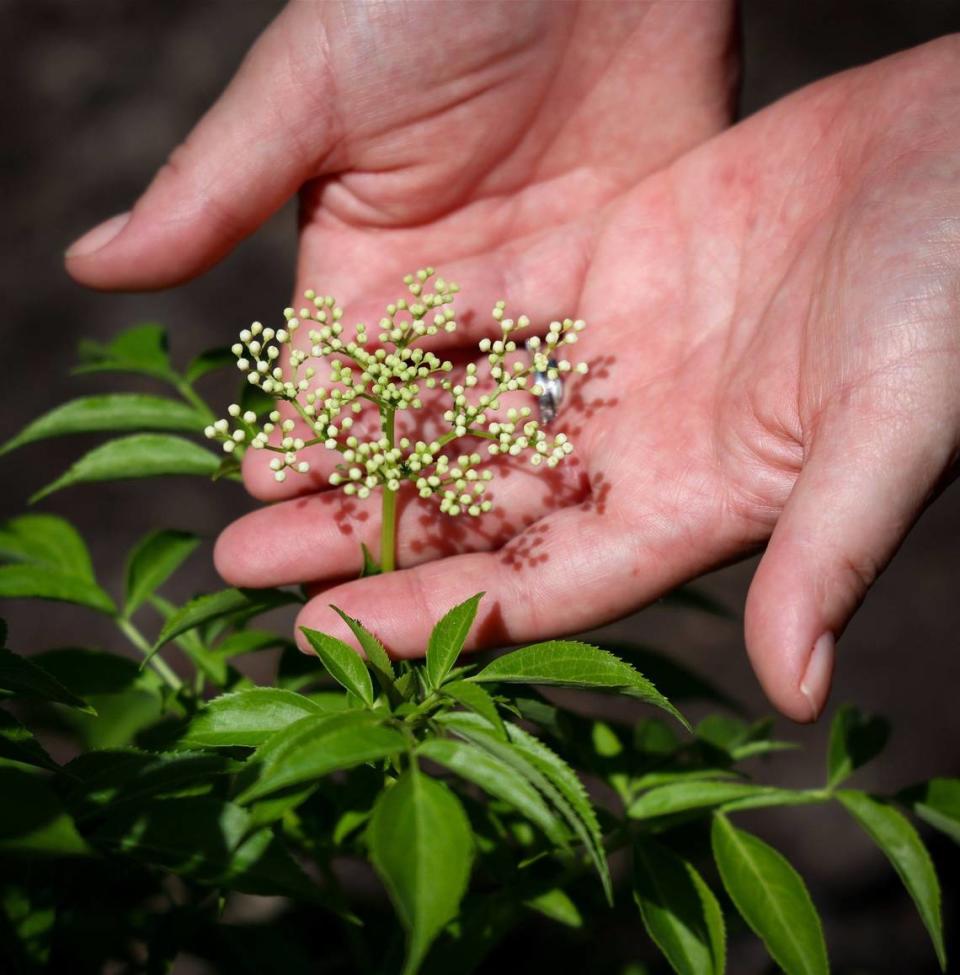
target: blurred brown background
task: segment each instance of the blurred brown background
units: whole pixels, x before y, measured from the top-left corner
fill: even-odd
[[[222,88],[252,40],[281,5],[273,0],[84,0],[7,0],[0,2],[3,142],[0,160],[5,237],[0,275],[2,341],[7,360],[0,440],[55,403],[99,388],[97,377],[67,378],[79,337],[107,338],[134,321],[159,321],[170,326],[173,354],[181,362],[205,348],[228,342],[242,324],[286,303],[292,276],[295,216],[289,207],[203,279],[167,293],[129,296],[89,294],[71,283],[61,268],[62,247],[94,223],[129,206],[171,149]],[[960,492],[955,486],[926,513],[842,640],[833,702],[849,701],[892,717],[895,737],[883,760],[859,779],[865,787],[895,788],[931,774],[960,775],[959,553]],[[837,970],[914,975],[936,970],[922,926],[889,866],[838,810],[801,809],[757,817],[757,829],[784,851],[803,872],[826,919],[827,935]],[[952,0],[750,0],[743,4],[744,80],[741,105],[744,115],[816,78],[960,28],[960,2]],[[102,581],[116,592],[122,583],[124,551],[155,525],[193,530],[213,537],[222,525],[251,506],[239,487],[179,480],[74,489],[41,504],[72,519],[90,537]],[[746,663],[739,625],[656,607],[611,629],[664,649],[699,668],[760,715],[768,710]],[[71,439],[34,446],[0,459],[0,516],[21,512],[25,498],[93,443]],[[73,611],[20,604],[5,606],[13,646],[27,652],[78,641]],[[821,781],[827,720],[812,728],[780,727],[805,746],[776,773],[794,785]],[[960,851],[940,838],[930,837],[944,884],[948,947],[960,954]],[[740,610],[754,564],[746,563],[708,577],[703,588]],[[730,972],[741,975],[764,971],[763,955],[748,938],[733,946]],[[185,596],[217,584],[205,552],[195,557],[177,595]],[[83,638],[86,645],[121,646],[111,627],[93,619]],[[582,959],[571,959],[571,970],[589,970],[589,945]],[[213,402],[227,402],[229,390],[210,388]]]

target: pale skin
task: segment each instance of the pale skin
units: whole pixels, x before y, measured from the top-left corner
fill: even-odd
[[[766,547],[746,600],[745,637],[750,659],[771,702],[797,722],[816,719],[828,699],[836,640],[920,513],[955,474],[960,434],[960,38],[953,36],[825,80],[730,128],[732,7],[719,0],[710,4],[423,3],[379,7],[293,2],[259,40],[229,88],[128,214],[100,226],[68,252],[67,269],[80,282],[103,289],[163,288],[202,273],[297,191],[302,201],[297,287],[334,291],[351,320],[375,321],[405,272],[430,263],[463,287],[458,333],[444,338],[445,351],[474,356],[477,339],[497,332],[488,310],[500,296],[540,327],[559,315],[588,320],[575,357],[593,363],[591,375],[573,381],[555,428],[570,431],[578,460],[545,476],[531,468],[505,470],[491,496],[497,509],[476,521],[448,521],[414,496],[400,501],[397,573],[359,580],[360,541],[377,546],[379,506],[327,489],[322,459],[310,475],[274,482],[264,452],[248,453],[243,472],[250,493],[272,503],[228,527],[217,544],[216,565],[228,583],[253,587],[308,582],[315,593],[297,623],[347,636],[329,603],[365,620],[399,657],[422,654],[432,620],[476,591],[486,591],[471,646],[542,639],[608,623],[711,568]]]

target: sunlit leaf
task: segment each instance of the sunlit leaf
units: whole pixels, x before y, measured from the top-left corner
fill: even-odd
[[[302,626],[301,629],[316,654],[332,677],[348,691],[354,694],[368,707],[373,707],[374,691],[369,671],[358,653],[344,642],[332,636]]]
[[[61,574],[78,578],[91,583],[96,581],[88,549],[80,534],[69,522],[58,516],[46,514],[28,514],[9,520],[0,529],[0,559],[30,563],[47,567]]]
[[[56,437],[82,433],[151,430],[186,432],[197,432],[205,421],[195,408],[176,400],[144,394],[118,393],[79,398],[61,405],[37,418],[0,448],[0,455],[29,443]]]
[[[200,541],[197,536],[180,531],[162,530],[150,534],[140,541],[131,554],[127,569],[124,613],[129,616],[159,587],[173,574],[195,549]]]
[[[505,741],[507,737],[506,730],[493,698],[489,695],[481,685],[466,681],[452,681],[442,686],[442,693],[487,720],[496,734]]]
[[[829,967],[820,919],[801,877],[781,854],[760,839],[745,831],[735,828],[725,816],[718,814],[713,817],[712,842],[714,855],[724,887],[746,922],[763,941],[771,956],[788,975],[827,975]]]
[[[196,627],[222,617],[242,614],[247,617],[299,601],[293,593],[277,589],[227,589],[218,592],[201,596],[191,601],[175,612],[167,619],[154,645],[154,651],[181,634]]]
[[[641,837],[634,846],[634,898],[640,910],[646,929],[678,975],[722,975],[725,968],[725,931],[722,912],[713,893],[691,864],[652,839]]]
[[[400,699],[394,684],[395,675],[392,663],[385,649],[379,639],[362,625],[359,620],[354,619],[333,605],[334,610],[341,617],[348,626],[361,647],[366,657],[367,664],[376,676],[381,689],[394,703]]]
[[[460,802],[445,785],[425,775],[414,766],[381,795],[376,804],[367,834],[372,860],[387,888],[400,918],[408,932],[408,949],[403,975],[413,975],[430,946],[445,925],[456,916],[469,879],[473,850],[472,830]]]
[[[630,806],[627,814],[634,819],[646,819],[698,809],[704,809],[735,801],[781,791],[753,784],[723,780],[700,779],[692,781],[686,780],[659,786],[641,794]]]
[[[303,718],[271,736],[248,760],[251,782],[240,794],[237,801],[245,803],[279,790],[321,778],[331,772],[391,756],[408,748],[408,741],[401,733],[379,723],[382,719],[371,712],[357,710],[338,713],[324,713]]]
[[[947,835],[960,845],[960,779],[936,778],[902,791],[897,797],[898,801],[906,804],[919,818]]]
[[[578,929],[583,926],[583,919],[577,907],[568,894],[560,888],[553,888],[524,901],[525,906],[569,928]]]
[[[322,708],[305,696],[285,689],[262,687],[225,694],[210,701],[193,717],[178,742],[185,747],[257,746],[266,740],[269,736],[308,715],[322,713]]]
[[[842,790],[835,796],[889,859],[909,892],[930,935],[941,969],[946,970],[946,957],[940,908],[941,897],[939,884],[934,867],[925,846],[913,826],[895,807],[858,791]]]
[[[429,685],[433,688],[438,688],[447,676],[463,649],[467,637],[475,619],[479,603],[485,593],[480,592],[447,612],[435,626],[431,632],[426,653],[426,674]]]
[[[36,493],[30,499],[31,504],[61,489],[77,484],[172,475],[212,476],[219,466],[220,458],[205,448],[191,441],[169,434],[150,434],[144,433],[108,441],[96,447],[78,460],[59,478]]]
[[[27,598],[66,602],[86,607],[110,615],[116,614],[116,607],[109,595],[97,585],[74,576],[65,575],[42,566],[21,563],[0,566],[0,598]]]
[[[536,789],[513,767],[495,755],[471,743],[449,739],[433,739],[425,742],[418,748],[418,755],[431,760],[478,786],[490,795],[509,803],[543,831],[555,843],[566,846],[568,834],[561,820],[545,803]]]
[[[175,381],[177,377],[172,368],[167,350],[167,340],[165,328],[155,324],[144,324],[125,330],[105,345],[88,339],[81,342],[79,348],[80,364],[73,371],[78,374],[108,371],[118,371],[142,374],[167,381]]]
[[[689,728],[686,720],[653,684],[628,664],[607,651],[578,641],[554,640],[518,649],[500,656],[478,673],[467,679],[478,682],[526,683],[612,690],[638,698],[663,709]]]

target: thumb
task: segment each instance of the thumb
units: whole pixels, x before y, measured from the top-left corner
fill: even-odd
[[[801,722],[814,721],[822,712],[829,694],[834,666],[835,643],[876,578],[892,557],[949,464],[949,449],[932,422],[923,432],[875,414],[875,420],[845,416],[821,425],[750,587],[745,614],[746,645],[755,671],[771,702],[788,717]]]
[[[66,269],[80,283],[100,289],[136,290],[166,287],[186,280],[210,268],[285,203],[317,169],[334,141],[331,102],[316,90],[318,80],[327,76],[323,65],[314,63],[327,46],[315,43],[308,68],[297,67],[296,44],[304,45],[290,20],[292,5],[274,21],[252,48],[226,91],[173,153],[130,212],[113,217],[81,237],[66,252]],[[311,29],[322,29],[318,19]]]

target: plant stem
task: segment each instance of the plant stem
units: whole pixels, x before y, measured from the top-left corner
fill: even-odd
[[[396,502],[397,492],[384,485],[382,491],[382,512],[380,562],[381,572],[389,572],[395,570],[396,542]],[[389,443],[388,451],[395,447],[395,409],[387,407],[383,409],[381,414],[384,433]]]
[[[182,689],[183,685],[180,679],[164,660],[155,654],[151,658],[152,647],[130,620],[119,616],[116,621],[119,628],[133,645],[143,654],[145,658],[149,658],[149,664],[173,691],[177,693]]]

